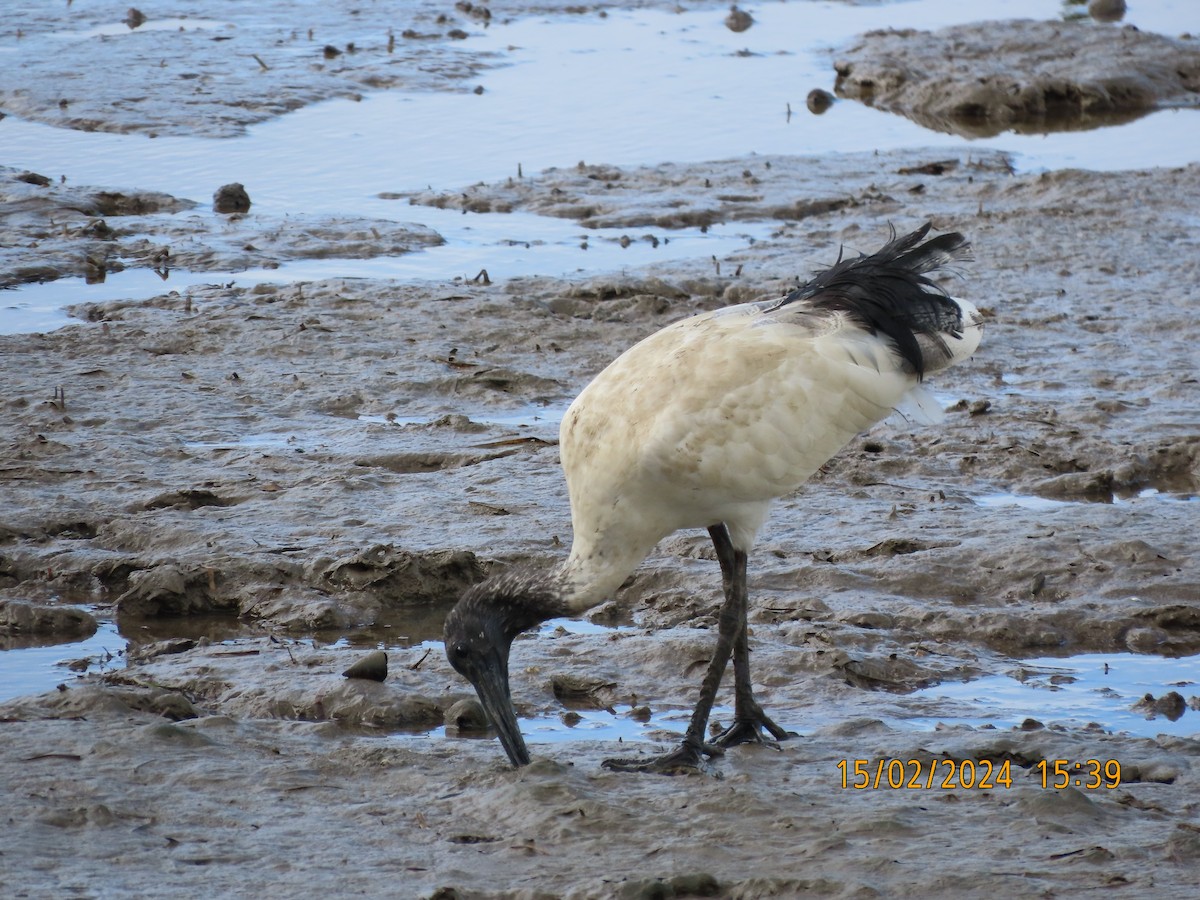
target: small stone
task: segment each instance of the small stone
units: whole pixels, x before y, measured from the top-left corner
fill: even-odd
[[[219,213],[237,213],[249,211],[251,205],[251,201],[245,188],[241,183],[230,183],[219,188],[214,194],[213,210]]]
[[[369,654],[355,663],[342,673],[344,677],[351,678],[367,679],[381,682],[385,680],[387,675],[387,654],[380,649]]]
[[[1101,22],[1117,22],[1123,18],[1127,10],[1126,0],[1090,0],[1087,7],[1088,13],[1094,20]]]
[[[755,23],[752,15],[740,9],[734,4],[724,21],[725,26],[731,31],[738,33],[746,31]]]
[[[125,24],[132,30],[137,28],[144,24],[147,19],[146,15],[139,10],[132,7],[128,9],[125,20]]]
[[[827,91],[822,89],[812,89],[807,96],[806,103],[810,112],[816,115],[820,115],[827,111],[834,104],[835,100],[834,95]]]
[[[455,702],[444,714],[444,723],[448,732],[459,734],[483,733],[489,729],[490,725],[488,718],[481,704],[474,697]]]

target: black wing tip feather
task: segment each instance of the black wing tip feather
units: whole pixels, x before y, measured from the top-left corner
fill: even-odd
[[[927,222],[916,230],[897,238],[893,225],[888,243],[874,254],[844,260],[840,253],[838,262],[780,301],[779,306],[804,300],[815,309],[843,312],[872,334],[881,333],[891,339],[898,353],[918,377],[922,377],[932,361],[925,358],[930,349],[946,358],[950,355],[942,335],[959,333],[963,325],[960,307],[926,276],[952,263],[970,259],[970,244],[962,234],[955,232],[944,233],[922,243],[933,225]],[[917,336],[928,337],[924,349]]]
[[[932,223],[927,221],[923,226],[900,238],[895,237],[895,227],[891,224],[891,241],[875,254],[860,259],[885,261],[892,260],[907,267],[920,274],[934,271],[952,262],[969,260],[972,246],[960,232],[946,232],[921,243],[931,229]]]

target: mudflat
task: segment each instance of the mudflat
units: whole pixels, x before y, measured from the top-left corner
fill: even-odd
[[[72,306],[77,323],[45,334],[0,335],[5,390],[0,425],[0,639],[18,647],[32,632],[66,641],[114,615],[130,642],[125,662],[0,705],[0,768],[6,803],[0,886],[7,896],[118,896],[355,894],[437,897],[904,896],[1192,896],[1200,853],[1197,727],[1157,735],[1035,720],[995,727],[956,723],[971,712],[922,689],[1011,672],[1020,658],[1119,652],[1176,658],[1184,724],[1200,715],[1200,566],[1196,553],[1200,442],[1196,286],[1200,278],[1200,167],[1016,174],[1005,153],[974,148],[621,165],[572,163],[517,179],[405,191],[396,217],[236,214],[218,230],[186,214],[206,197],[177,198],[127,185],[67,185],[12,166],[0,171],[0,279],[10,284],[164,263],[209,272],[321,257],[360,259],[423,251],[442,239],[421,217],[427,207],[560,216],[646,241],[717,222],[771,223],[770,237],[732,255],[570,278],[544,276],[416,281],[357,277],[204,287]],[[627,346],[669,322],[701,310],[778,293],[846,252],[873,251],[897,229],[928,222],[969,235],[975,259],[944,285],[987,315],[980,353],[931,383],[948,408],[944,424],[918,427],[896,417],[855,440],[800,492],[779,502],[751,559],[751,640],[759,700],[797,736],[779,746],[734,748],[714,765],[721,777],[667,778],[608,773],[599,761],[667,746],[683,728],[713,641],[719,569],[703,533],[669,537],[583,632],[551,628],[515,642],[511,671],[517,711],[531,724],[533,765],[513,771],[495,742],[445,734],[450,708],[471,694],[437,647],[441,617],[465,587],[499,566],[557,559],[570,543],[570,514],[557,456],[557,417],[589,379]],[[602,8],[506,3],[370,8],[376,41],[347,50],[346,12],[326,4],[255,4],[276,90],[251,102],[262,82],[216,75],[225,48],[255,31],[220,25],[225,7],[178,11],[216,25],[146,31],[143,44],[88,43],[95,56],[0,68],[0,109],[64,127],[222,135],[314,100],[391,87],[463,90],[489,65],[458,35],[498,15],[597,15]],[[572,734],[562,684],[582,685],[575,702],[652,724],[633,744]],[[120,101],[182,35],[169,51],[197,76],[147,82],[154,104]],[[80,26],[65,11],[18,3],[17,21],[33,47],[39,30]],[[1020,54],[1035,53],[1038,28],[987,22],[972,39],[1008,34]],[[379,644],[390,654],[384,683],[341,674]],[[1091,778],[1091,761],[1120,763],[1120,779]],[[306,14],[334,53],[310,53]],[[64,107],[49,85],[86,84]],[[877,43],[869,37],[853,50],[859,74]],[[108,3],[96,21],[119,22],[128,12]],[[934,731],[904,724],[913,717],[948,720]],[[1179,103],[1177,82],[1146,103]],[[1089,78],[1109,59],[1091,47]],[[896,64],[888,42],[871,64]],[[1166,719],[1161,696],[1143,708]],[[1196,45],[1170,38],[1185,59]]]

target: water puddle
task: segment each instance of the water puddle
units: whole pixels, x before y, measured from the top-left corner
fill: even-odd
[[[411,214],[446,237],[445,245],[401,255],[362,260],[337,258],[300,260],[273,267],[231,272],[194,272],[175,268],[164,275],[144,267],[109,273],[103,282],[87,283],[83,278],[67,278],[0,291],[0,335],[53,330],[80,321],[69,316],[65,308],[71,304],[146,299],[172,292],[186,295],[189,289],[214,285],[249,287],[263,283],[300,283],[333,279],[382,278],[409,281],[468,281],[485,271],[492,280],[535,275],[570,277],[589,272],[610,272],[699,257],[723,259],[759,241],[766,240],[779,223],[734,223],[666,232],[660,229],[585,229],[568,220],[520,214],[472,214],[466,224],[461,213],[422,209]]]
[[[1126,652],[1017,660],[1005,675],[989,676],[960,683],[947,682],[894,699],[901,709],[888,723],[903,729],[932,730],[945,723],[1010,729],[1032,718],[1047,727],[1094,728],[1151,737],[1161,734],[1193,737],[1200,734],[1200,655],[1174,659]],[[101,621],[95,634],[83,640],[45,645],[33,640],[0,651],[0,702],[45,692],[82,676],[124,668],[131,643],[200,636],[232,647],[252,630],[234,618],[209,616],[192,619],[141,620],[125,622]],[[602,709],[587,701],[563,703],[562,711],[520,718],[522,732],[530,744],[581,740],[672,743],[687,729],[691,707],[656,707],[617,703]],[[401,609],[368,629],[307,637],[334,646],[399,651],[394,664],[415,662],[428,654],[442,652],[441,633],[447,605]],[[555,619],[542,624],[539,636],[608,634],[636,630],[631,626],[608,626],[577,619]],[[729,722],[733,709],[718,705],[712,720]],[[422,737],[447,738],[445,727],[415,732]]]
[[[562,633],[581,635],[614,634],[625,632],[635,632],[639,629],[634,626],[601,624],[584,619],[564,618],[554,618],[546,621],[539,626],[538,634],[543,635]]]
[[[421,657],[426,651],[443,653],[442,635],[445,617],[454,604],[450,603],[415,604],[381,612],[375,623],[368,627],[315,636],[334,647],[347,646],[370,650],[401,651],[407,656]]]
[[[562,713],[519,718],[521,733],[528,744],[543,744],[576,741],[631,742],[637,743],[654,742],[668,744],[681,740],[688,726],[692,712],[690,708],[665,708],[633,707],[627,704],[615,704],[606,710],[566,709]],[[436,738],[495,739],[493,734],[466,735],[462,734],[448,735],[444,726],[420,734]],[[729,723],[732,719],[732,707],[715,706],[711,720]]]
[[[1073,506],[1075,502],[1040,497],[1033,495],[1024,495],[1012,493],[996,493],[973,498],[976,505],[986,508],[1016,507],[1036,511],[1047,511],[1056,510]]]
[[[0,649],[0,702],[27,695],[42,693],[87,674],[124,668],[128,641],[121,635],[114,621],[102,621],[94,634],[85,639],[63,643],[44,643],[35,637],[16,645],[15,639],[6,639],[7,649]]]
[[[1058,725],[1078,729],[1094,724],[1105,730],[1152,737],[1161,734],[1195,736],[1200,733],[1200,657],[1171,658],[1124,653],[1082,655],[1064,658],[1050,657],[1018,661],[1007,675],[986,677],[962,683],[943,683],[908,696],[898,701],[912,712],[892,722],[906,728],[935,728],[939,723],[1012,728],[1031,718],[1047,726]],[[1174,691],[1184,700],[1182,709],[1160,701]],[[1143,702],[1148,693],[1161,704]]]
[[[1193,490],[1182,492],[1171,492],[1152,487],[1148,487],[1129,493],[1120,493],[1114,494],[1114,503],[1135,502],[1141,500],[1148,500],[1164,502],[1180,502],[1187,503],[1200,501],[1200,495]]]
[[[41,694],[81,676],[125,668],[127,656],[138,646],[164,640],[205,640],[235,649],[241,640],[262,637],[262,629],[230,615],[196,615],[185,617],[101,620],[95,633],[86,639],[63,642],[51,636],[7,637],[0,645],[0,703],[22,696]],[[427,652],[442,652],[442,626],[451,604],[425,604],[384,611],[373,626],[360,629],[317,632],[299,640],[306,643],[401,652],[414,661]],[[588,623],[573,622],[571,626],[588,627]]]
[[[1185,478],[1165,478],[1151,485],[1132,488],[1119,488],[1105,495],[1081,496],[1067,500],[1031,495],[1002,492],[974,497],[973,502],[978,506],[985,508],[1016,507],[1039,512],[1049,512],[1075,507],[1082,503],[1097,503],[1115,505],[1135,505],[1149,503],[1191,503],[1200,502],[1200,497],[1194,479]]]

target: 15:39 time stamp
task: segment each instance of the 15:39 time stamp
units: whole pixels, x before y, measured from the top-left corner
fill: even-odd
[[[842,759],[836,763],[842,789],[944,790],[1012,788],[1013,783],[1011,759],[994,762],[990,760],[914,759]],[[1061,789],[1072,787],[1088,790],[1117,788],[1121,782],[1121,763],[1114,759],[1090,759],[1079,761],[1060,759],[1043,759],[1032,765],[1031,771],[1044,789]]]
[[[1033,770],[1039,777],[1042,788],[1062,789],[1070,786],[1088,790],[1101,789],[1114,789],[1121,784],[1121,763],[1115,759],[1090,759],[1079,761],[1072,761],[1061,759],[1043,759],[1033,765]]]

